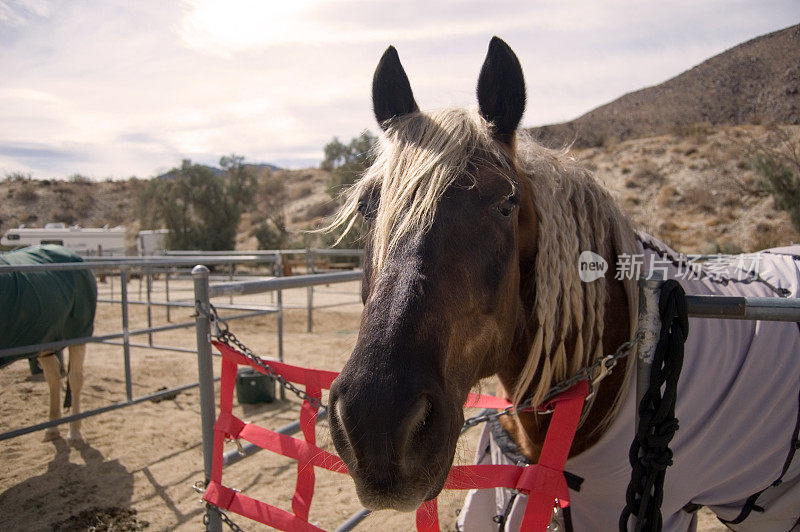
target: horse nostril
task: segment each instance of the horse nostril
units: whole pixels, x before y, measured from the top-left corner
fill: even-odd
[[[407,436],[408,439],[413,439],[414,435],[423,429],[431,409],[432,405],[427,396],[421,396],[410,411],[411,413],[408,418],[407,425],[408,429]]]
[[[399,428],[400,455],[405,456],[421,435],[425,433],[429,419],[433,406],[431,401],[426,395],[422,395],[409,410],[409,413]]]

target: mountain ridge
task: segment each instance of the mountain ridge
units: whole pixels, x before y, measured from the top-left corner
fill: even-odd
[[[550,147],[558,148],[571,144],[579,148],[602,146],[606,143],[669,133],[700,123],[715,126],[753,124],[800,124],[800,25],[794,25],[744,42],[706,60],[686,71],[660,84],[633,91],[590,111],[571,121],[528,129],[538,141]]]

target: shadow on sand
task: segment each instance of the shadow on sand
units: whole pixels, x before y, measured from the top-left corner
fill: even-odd
[[[28,479],[0,493],[0,513],[3,517],[5,530],[39,530],[52,529],[55,524],[88,509],[112,507],[129,508],[133,493],[133,475],[117,460],[105,460],[100,452],[84,442],[70,446],[66,440],[60,438],[51,442],[55,451],[53,459],[49,462],[45,473]],[[78,453],[81,459],[70,461],[70,453]]]

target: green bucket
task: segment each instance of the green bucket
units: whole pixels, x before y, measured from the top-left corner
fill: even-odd
[[[247,404],[268,403],[275,400],[275,383],[273,379],[249,367],[247,368],[240,368],[237,373],[236,384],[237,399],[240,404]]]

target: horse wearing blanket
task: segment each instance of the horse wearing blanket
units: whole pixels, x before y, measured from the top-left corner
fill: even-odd
[[[591,251],[611,266],[637,256],[644,274],[652,267],[673,280],[686,264],[661,242],[637,232],[596,177],[562,153],[545,149],[517,129],[526,101],[522,71],[516,56],[504,42],[494,37],[478,80],[478,112],[456,109],[420,113],[396,51],[390,46],[380,61],[373,80],[373,110],[384,131],[376,150],[376,161],[351,190],[335,224],[346,226],[362,215],[370,227],[365,247],[362,321],[355,350],[331,389],[330,418],[333,441],[355,482],[359,498],[367,508],[409,511],[438,495],[450,470],[464,416],[462,407],[471,388],[483,378],[497,375],[500,395],[517,404],[539,405],[552,388],[634,338],[642,339],[610,374],[599,371],[591,376],[596,393],[586,401],[565,469],[570,485],[569,525],[580,531],[617,529],[631,473],[628,454],[635,427],[634,361],[637,349],[645,351],[659,325],[657,312],[640,312],[637,275],[616,276],[613,268],[589,283],[581,280],[577,263],[582,251]],[[664,530],[691,530],[697,521],[693,509],[705,504],[733,529],[790,530],[800,517],[800,458],[796,458],[800,401],[800,333],[795,323],[691,319],[675,409],[681,426],[671,443],[673,465],[666,472],[662,510]],[[800,295],[799,247],[759,254],[759,269],[748,269],[732,259],[718,280],[707,272],[679,282],[687,293],[783,297]],[[481,463],[537,463],[552,416],[520,409],[512,416],[501,417],[485,429],[477,454]],[[458,520],[461,530],[517,529],[527,496],[500,489],[471,492]],[[658,301],[644,301],[643,309],[658,308]]]
[[[0,349],[60,341],[92,336],[97,297],[97,287],[93,273],[87,269],[0,273],[0,311],[3,317],[0,321]],[[52,245],[42,245],[0,254],[0,264],[17,265],[82,262],[80,257],[63,247]],[[52,351],[11,356],[0,359],[0,368],[15,360],[37,356],[50,392],[49,416],[52,421],[61,417],[60,384],[61,369],[58,358]],[[73,414],[80,413],[80,394],[83,383],[83,365],[85,354],[85,344],[69,346],[68,387],[67,392]],[[70,423],[69,440],[81,441],[80,420]],[[45,430],[44,442],[59,437],[59,427],[51,427]]]

